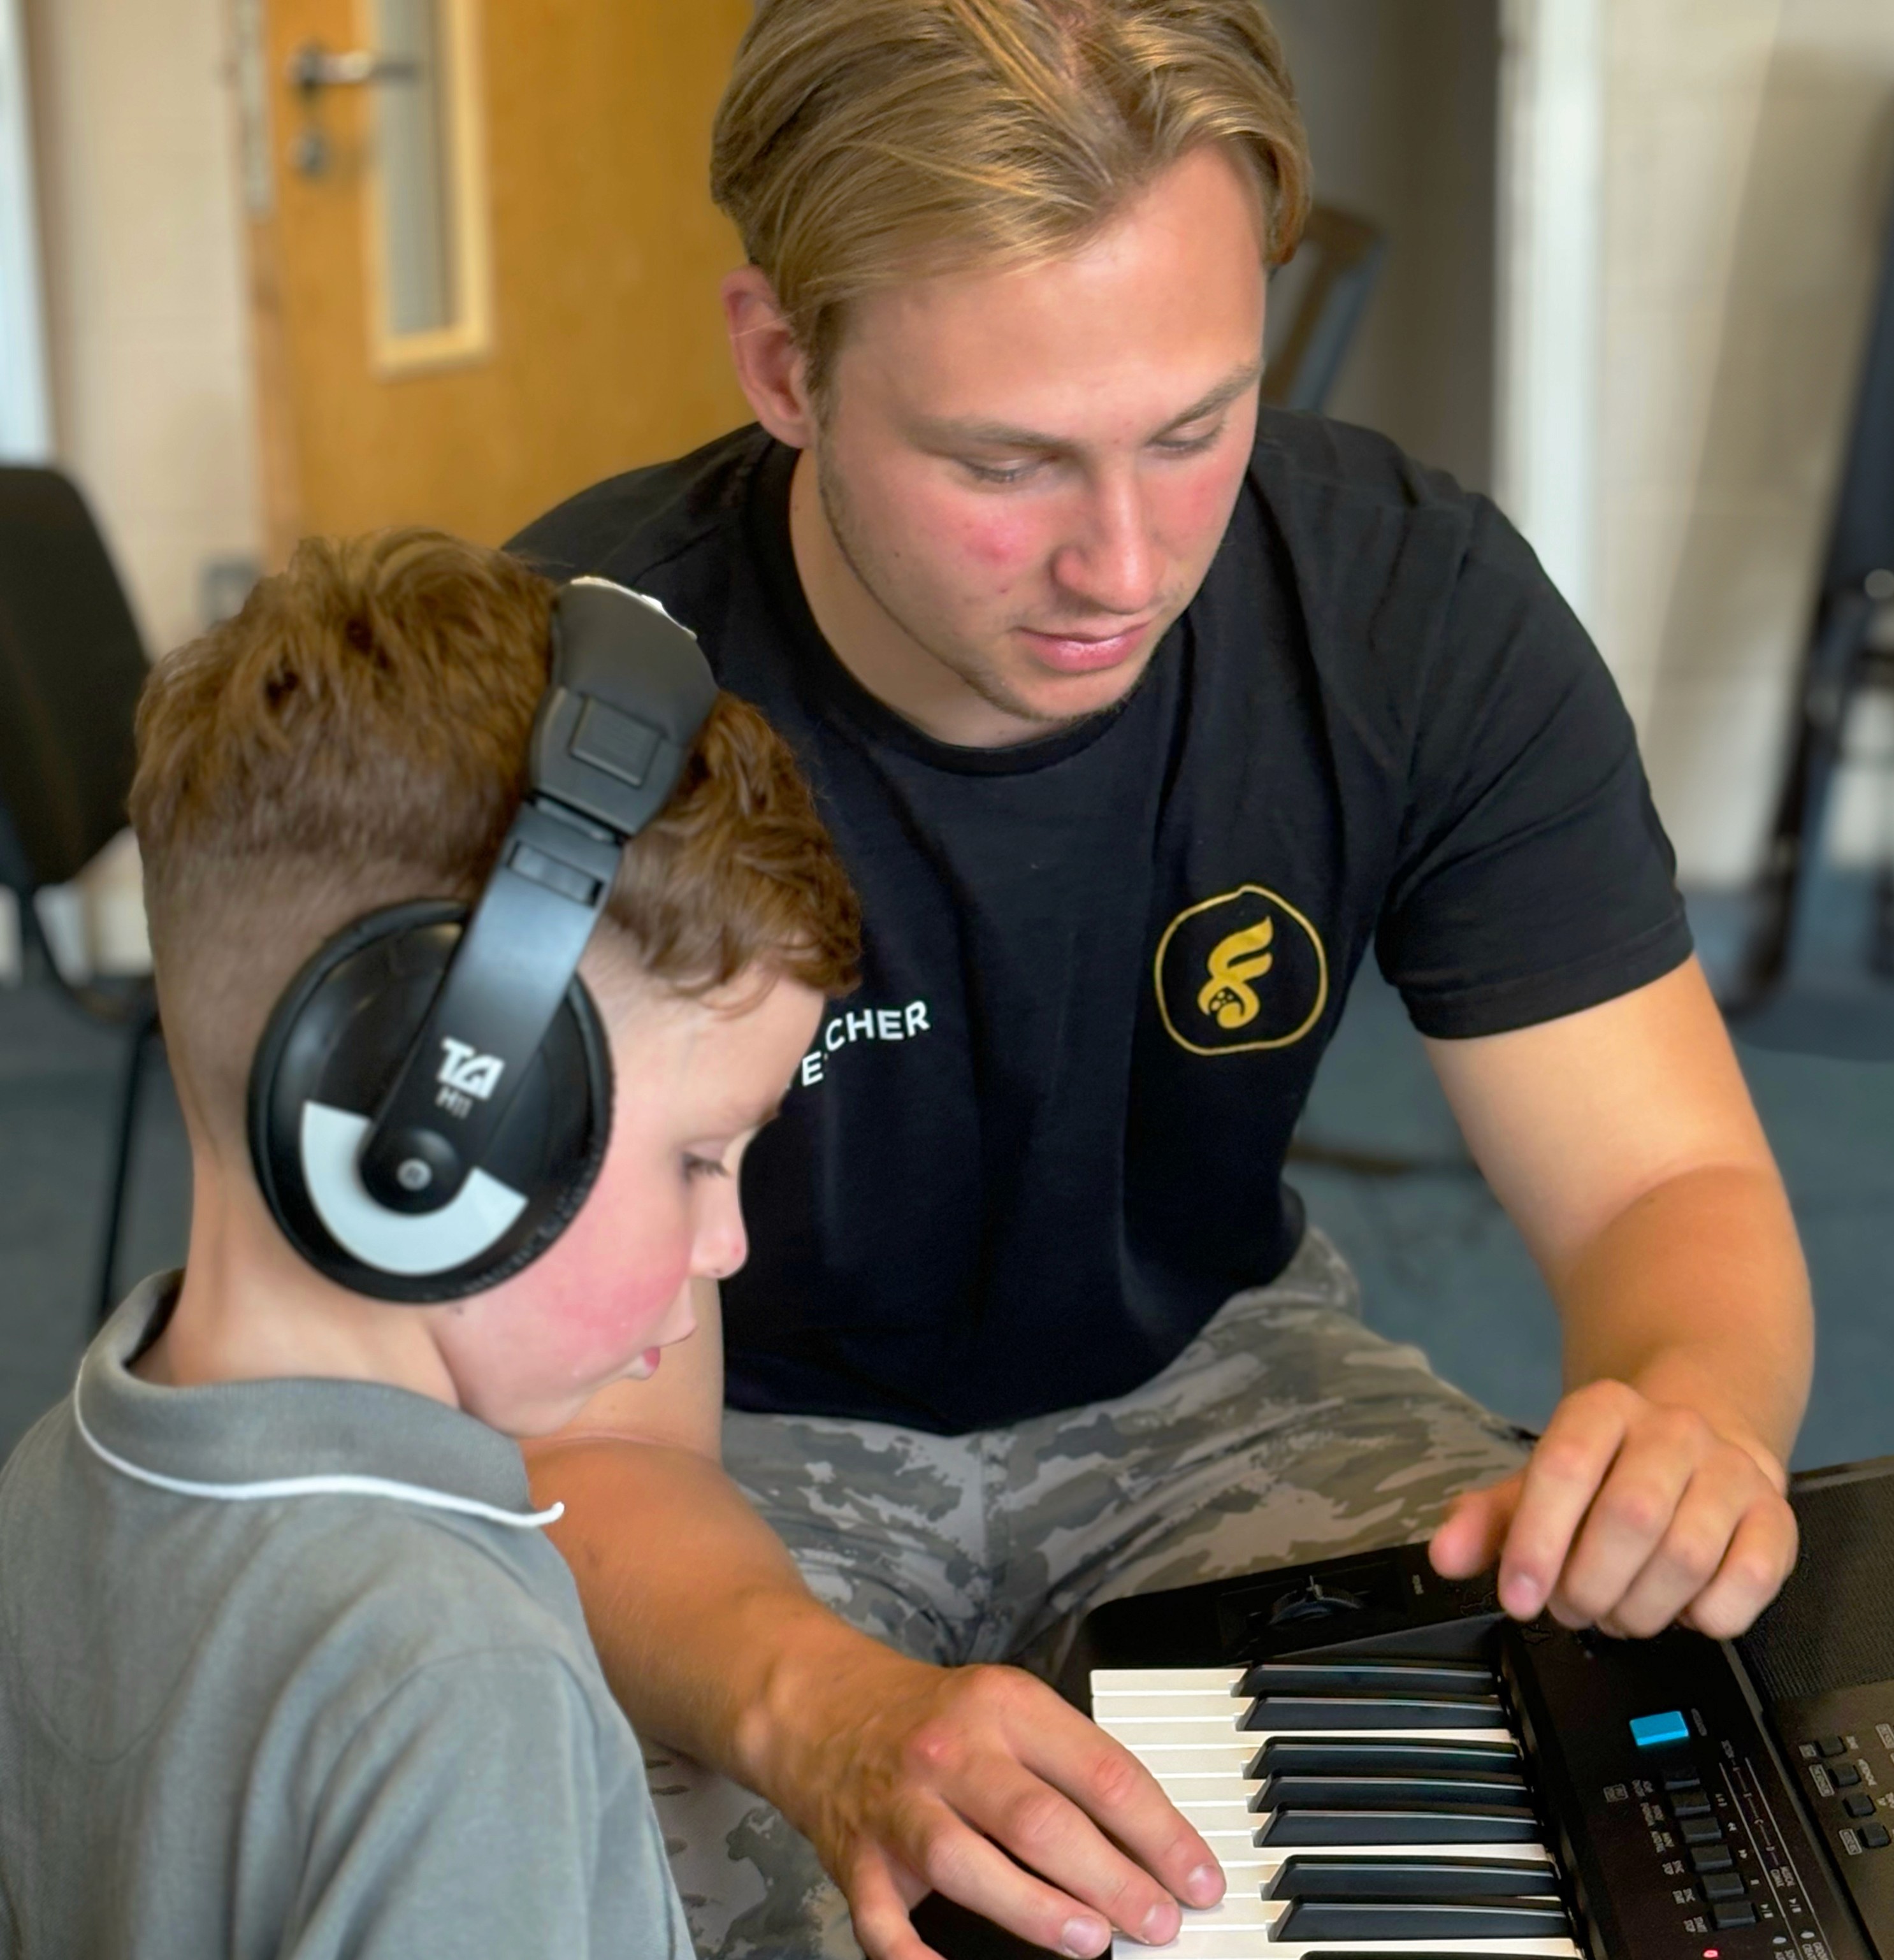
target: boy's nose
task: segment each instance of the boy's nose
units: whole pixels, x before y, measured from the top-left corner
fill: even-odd
[[[711,1214],[702,1222],[696,1237],[692,1271],[702,1278],[720,1281],[734,1275],[745,1263],[748,1250],[746,1232],[735,1192],[719,1190],[714,1195]]]

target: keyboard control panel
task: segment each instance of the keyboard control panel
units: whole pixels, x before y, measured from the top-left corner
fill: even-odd
[[[1883,1944],[1894,1925],[1894,1683],[1877,1682],[1781,1702],[1771,1710],[1777,1738],[1806,1809],[1862,1919]]]
[[[1542,1624],[1500,1631],[1501,1669],[1545,1813],[1557,1828],[1556,1851],[1586,1946],[1596,1960],[1637,1954],[1641,1960],[1869,1960],[1852,1913],[1810,1842],[1809,1822],[1723,1650],[1701,1637],[1681,1632],[1636,1643],[1568,1634]],[[1868,1822],[1844,1808],[1869,1771],[1848,1756],[1848,1739],[1831,1732],[1810,1738],[1813,1753],[1800,1760],[1808,1791],[1829,1785],[1832,1831],[1861,1832]],[[1851,1768],[1854,1783],[1835,1778]]]

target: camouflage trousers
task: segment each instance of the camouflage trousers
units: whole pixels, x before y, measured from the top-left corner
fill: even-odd
[[[1434,1376],[1420,1350],[1386,1341],[1361,1325],[1354,1278],[1331,1242],[1314,1230],[1275,1283],[1233,1297],[1168,1369],[1129,1395],[990,1430],[950,1438],[871,1422],[730,1413],[724,1427],[725,1468],[790,1549],[814,1594],[847,1621],[906,1653],[941,1666],[1007,1660],[1054,1678],[1085,1612],[1109,1599],[1425,1536],[1452,1494],[1514,1468],[1526,1452],[1523,1435]],[[699,1955],[708,1960],[859,1957],[845,1905],[807,1842],[762,1800],[682,1757],[649,1745],[650,1782]]]

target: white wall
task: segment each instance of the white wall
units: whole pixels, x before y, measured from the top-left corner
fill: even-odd
[[[199,582],[206,560],[259,555],[262,536],[223,0],[19,0],[25,20],[39,199],[53,458],[79,482],[100,522],[151,653],[164,651],[200,630]],[[69,971],[137,969],[148,963],[137,863],[129,835],[104,854],[71,892],[48,895],[41,914]],[[0,982],[18,967],[12,921],[0,921]]]
[[[44,355],[44,325],[32,151],[30,92],[19,0],[0,0],[0,457],[11,462],[41,463],[50,448],[49,401]]]
[[[1755,874],[1778,783],[1794,680],[1845,435],[1894,169],[1894,5],[1870,0],[1608,0],[1600,495],[1601,639],[1643,731],[1654,790],[1689,881],[1736,886]]]
[[[1383,430],[1421,459],[1450,469],[1470,486],[1490,488],[1493,479],[1494,234],[1498,40],[1497,0],[1271,0],[1308,124],[1317,196],[1377,221],[1389,238],[1383,274],[1329,412]]]
[[[1548,121],[1506,128],[1509,179],[1495,186],[1491,0],[1274,0],[1310,123],[1319,192],[1381,220],[1394,241],[1386,278],[1333,406],[1501,495],[1593,628],[1641,728],[1656,795],[1689,883],[1740,885],[1756,874],[1780,778],[1796,673],[1842,449],[1894,172],[1894,5],[1889,0],[1505,0],[1505,85]],[[1886,851],[1894,808],[1882,771],[1844,775],[1832,844],[1842,857]],[[1855,749],[1894,756],[1894,718],[1868,711],[1851,737]],[[1498,355],[1488,327],[1496,310],[1510,329]],[[1582,269],[1587,291],[1556,291]]]
[[[199,573],[207,558],[256,553],[261,536],[232,128],[222,0],[26,0],[39,163],[56,455],[94,501],[152,651],[164,650],[197,631]]]

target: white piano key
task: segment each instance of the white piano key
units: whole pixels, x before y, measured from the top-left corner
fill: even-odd
[[[1221,1718],[1232,1726],[1253,1704],[1250,1700],[1227,1694],[1198,1691],[1189,1693],[1093,1694],[1093,1720],[1141,1718],[1167,1721],[1199,1717]]]
[[[1329,1945],[1271,1939],[1268,1926],[1217,1919],[1223,1908],[1186,1914],[1185,1927],[1177,1939],[1163,1946],[1152,1947],[1122,1937],[1113,1941],[1113,1960],[1132,1960],[1154,1953],[1173,1953],[1187,1960],[1319,1960],[1325,1953],[1345,1950],[1351,1954],[1396,1955],[1451,1954],[1484,1956],[1484,1960],[1585,1960],[1578,1947],[1566,1939],[1387,1942],[1352,1941]]]
[[[1101,1693],[1189,1692],[1213,1691],[1234,1696],[1244,1676],[1243,1669],[1220,1667],[1192,1669],[1094,1669],[1089,1676],[1090,1690],[1095,1698]]]
[[[1245,1738],[1205,1738],[1185,1742],[1140,1740],[1138,1758],[1160,1780],[1170,1775],[1218,1774],[1243,1780],[1243,1774],[1258,1752],[1258,1746]]]
[[[1114,1715],[1097,1719],[1098,1727],[1134,1751],[1161,1740],[1173,1742],[1216,1742],[1239,1734],[1233,1721],[1227,1717],[1182,1716],[1168,1720],[1160,1717],[1125,1717]]]

